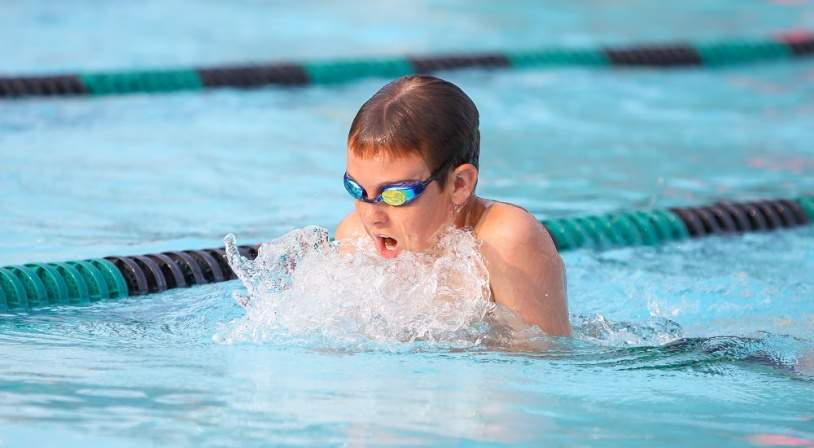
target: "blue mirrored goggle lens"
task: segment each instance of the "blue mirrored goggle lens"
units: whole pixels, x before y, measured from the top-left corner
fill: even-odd
[[[356,182],[345,175],[344,180],[344,184],[345,188],[354,199],[372,203],[383,202],[392,206],[399,206],[408,204],[417,198],[424,189],[423,185],[409,186],[399,186],[385,187],[382,191],[380,195],[373,199],[366,199],[364,189]]]
[[[358,184],[347,177],[344,177],[344,185],[349,194],[356,199],[363,199],[365,193],[363,188]]]

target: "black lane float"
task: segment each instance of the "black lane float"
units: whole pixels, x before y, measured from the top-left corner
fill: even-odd
[[[226,260],[224,248],[201,249],[132,256],[113,256],[97,259],[51,263],[32,263],[19,266],[0,267],[0,311],[20,311],[47,306],[74,305],[161,292],[170,289],[224,281],[236,278]],[[791,200],[781,199],[746,202],[722,202],[705,206],[625,211],[599,215],[541,220],[550,233],[559,251],[589,248],[600,250],[618,247],[659,244],[704,236],[766,231],[809,225],[814,221],[814,195]],[[259,246],[244,245],[237,248],[242,255],[253,260],[257,255]]]
[[[662,69],[698,66],[712,67],[814,56],[814,32],[792,32],[765,39],[733,39],[691,43],[682,42],[615,47],[581,48],[554,47],[529,50],[480,53],[309,61],[297,63],[278,63],[197,68],[178,68],[90,72],[47,76],[0,76],[0,99],[37,96],[97,96],[136,93],[158,93],[230,87],[237,88],[254,88],[271,85],[298,86],[341,83],[370,77],[395,78],[410,74],[474,68],[487,69],[577,67],[601,68],[610,67],[649,67]]]

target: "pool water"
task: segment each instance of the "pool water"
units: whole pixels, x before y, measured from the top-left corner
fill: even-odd
[[[567,446],[763,446],[814,441],[814,227],[788,231],[704,239],[663,246],[564,253],[574,338],[548,341],[545,349],[512,351],[486,344],[344,338],[339,324],[307,337],[222,339],[245,319],[246,312],[232,297],[244,287],[235,281],[85,306],[0,315],[0,445],[193,446],[513,444]],[[370,79],[339,86],[88,98],[0,101],[0,266],[217,246],[230,231],[243,243],[270,240],[313,223],[332,230],[353,205],[341,185],[346,133],[357,108],[386,81]],[[481,111],[482,150],[479,195],[522,204],[540,219],[617,210],[802,195],[814,193],[814,60],[716,69],[467,71],[440,74],[464,88]],[[586,1],[518,2],[409,2],[353,8],[308,1],[289,6],[250,0],[238,2],[151,1],[114,6],[96,2],[8,2],[0,15],[3,74],[32,73],[454,51],[764,36],[783,30],[814,27],[814,2],[804,1],[683,2],[674,6],[634,0],[601,4]]]

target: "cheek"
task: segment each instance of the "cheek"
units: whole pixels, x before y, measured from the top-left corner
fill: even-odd
[[[402,233],[402,237],[410,241],[414,240],[416,236],[420,234],[424,222],[423,219],[424,213],[418,209],[412,208],[395,209],[391,214],[391,219],[395,227]]]
[[[394,223],[398,223],[397,225],[407,243],[407,247],[412,250],[424,250],[432,238],[441,227],[445,225],[447,214],[444,209],[442,201],[437,201],[433,203],[422,204],[422,207],[412,207],[401,210],[395,210],[391,216]]]

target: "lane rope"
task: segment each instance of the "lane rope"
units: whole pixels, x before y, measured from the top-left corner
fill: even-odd
[[[202,68],[177,68],[88,72],[69,74],[0,77],[0,99],[39,96],[101,96],[137,93],[161,93],[221,88],[255,88],[274,85],[283,86],[331,85],[373,77],[391,79],[410,74],[466,69],[538,69],[562,67],[606,68],[611,67],[646,67],[664,69],[699,66],[716,67],[814,56],[814,32],[796,31],[781,34],[765,39],[730,39],[693,43],[677,42],[614,47],[582,48],[555,47],[531,50],[477,53],[306,61],[297,63],[284,62],[249,65],[236,65]]]
[[[104,258],[56,263],[31,263],[20,266],[0,266],[0,312],[12,312],[49,306],[86,304],[97,301],[158,293],[170,289],[225,281],[237,278],[228,265],[223,247],[199,250],[176,251],[134,256],[112,256]],[[643,245],[653,246],[671,242],[714,235],[731,235],[749,232],[769,231],[809,225],[814,221],[814,195],[794,199],[777,199],[746,202],[722,202],[702,206],[623,211],[599,215],[547,219],[540,221],[550,233],[559,251],[565,251],[588,248],[596,250]],[[241,255],[250,259],[256,258],[259,245],[243,245],[238,248]]]

